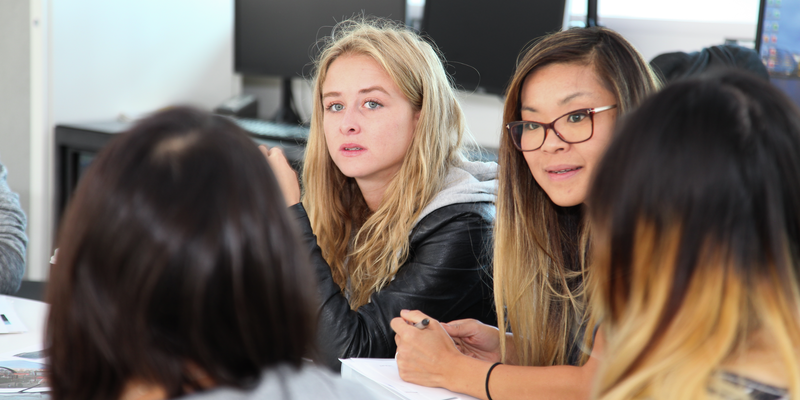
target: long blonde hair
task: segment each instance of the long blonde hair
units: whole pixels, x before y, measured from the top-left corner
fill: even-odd
[[[368,302],[370,295],[387,285],[409,255],[409,233],[421,211],[442,188],[449,168],[460,164],[462,159],[461,146],[465,125],[463,114],[437,51],[417,34],[403,26],[386,20],[357,18],[340,22],[334,29],[317,61],[310,134],[303,173],[304,191],[303,202],[325,259],[331,267],[334,279],[344,291],[349,281],[351,308],[355,309]],[[412,105],[420,113],[411,144],[399,171],[387,188],[378,209],[370,213],[354,179],[344,176],[333,162],[328,152],[323,126],[322,88],[328,68],[334,60],[345,55],[362,55],[370,57],[382,66]]]
[[[535,181],[522,154],[514,146],[509,135],[503,134],[501,141],[499,159],[499,187],[494,254],[494,291],[500,335],[510,329],[513,333],[516,362],[522,365],[546,366],[568,364],[570,347],[584,320],[584,266],[588,229],[584,228],[579,209],[577,226],[570,230],[559,220],[559,209]],[[601,80],[616,97],[619,112],[624,114],[660,86],[657,79],[639,53],[619,34],[604,28],[570,29],[553,34],[535,43],[520,59],[506,95],[503,124],[521,119],[520,96],[525,79],[539,68],[552,63],[578,63],[593,67]],[[501,340],[501,354],[506,359],[505,341]]]
[[[791,398],[800,398],[800,209],[800,111],[775,89],[753,77],[730,73],[717,77],[674,84],[647,101],[622,124],[599,169],[589,196],[594,234],[591,284],[593,311],[602,322],[607,344],[594,396],[604,399],[700,399],[730,396],[737,391],[719,375],[727,365],[741,363],[750,351],[766,351],[786,372]]]

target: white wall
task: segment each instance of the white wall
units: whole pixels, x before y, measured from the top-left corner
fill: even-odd
[[[601,24],[618,32],[627,38],[642,54],[648,61],[661,53],[680,51],[686,52],[697,51],[705,47],[723,44],[726,39],[748,41],[753,42],[756,36],[756,22],[754,17],[751,23],[721,22],[708,22],[644,19],[614,18],[602,18]]]
[[[238,82],[233,73],[233,0],[136,0],[118,1],[96,0],[71,0],[53,2],[53,118],[56,123],[106,120],[122,115],[134,117],[174,103],[189,103],[212,109],[239,90]]]
[[[8,183],[12,190],[20,195],[20,201],[25,211],[29,213],[29,200],[30,194],[29,179],[30,115],[30,88],[29,7],[27,2],[12,0],[0,0],[0,109],[0,160],[9,171]]]
[[[53,227],[54,190],[53,185],[54,125],[61,123],[110,120],[121,116],[134,118],[172,104],[191,104],[210,109],[241,90],[240,78],[233,73],[233,0],[133,0],[117,1],[95,0],[29,0],[30,16],[26,24],[30,24],[30,148],[28,153],[22,145],[11,146],[13,151],[29,154],[30,170],[27,177],[31,194],[27,209],[29,220],[28,279],[46,280],[54,236]],[[21,2],[17,0],[0,0],[0,6],[5,2]]]

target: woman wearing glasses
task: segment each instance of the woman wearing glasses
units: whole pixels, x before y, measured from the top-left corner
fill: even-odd
[[[633,108],[660,85],[648,65],[631,45],[615,32],[602,28],[564,30],[540,40],[521,57],[507,93],[504,111],[505,135],[501,138],[499,185],[494,254],[494,287],[499,326],[495,328],[472,320],[463,320],[442,324],[432,321],[427,330],[410,329],[407,322],[417,322],[427,317],[419,311],[407,311],[392,322],[399,348],[397,357],[401,375],[405,380],[429,386],[439,386],[485,399],[531,398],[536,396],[556,398],[586,398],[598,360],[580,350],[594,347],[595,354],[602,350],[602,336],[583,347],[585,335],[591,342],[593,325],[588,321],[585,285],[589,230],[584,219],[584,201],[595,170],[610,140],[618,117]]]
[[[496,323],[490,283],[490,244],[497,186],[496,163],[466,162],[463,152],[464,118],[437,52],[413,31],[385,20],[353,20],[341,22],[334,30],[318,59],[310,133],[303,173],[304,192],[302,200],[296,176],[279,151],[263,149],[282,182],[287,202],[299,221],[310,250],[320,288],[319,342],[327,365],[340,368],[339,357],[393,357],[396,349],[390,322],[403,309],[420,309],[440,319],[476,318],[488,323]]]

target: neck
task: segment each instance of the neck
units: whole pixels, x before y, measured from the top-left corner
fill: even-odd
[[[390,182],[376,182],[359,180],[357,179],[356,181],[363,197],[367,205],[371,212],[375,212],[381,204],[383,196]]]
[[[163,400],[167,398],[167,394],[163,387],[153,384],[146,383],[138,381],[133,381],[126,384],[120,396],[119,400]]]
[[[721,365],[721,369],[745,377],[770,385],[778,387],[789,387],[790,378],[786,371],[786,366],[779,350],[772,343],[766,332],[762,330],[752,336],[746,349],[727,360]]]

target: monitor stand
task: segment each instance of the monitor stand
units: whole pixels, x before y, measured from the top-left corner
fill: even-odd
[[[590,27],[599,26],[598,21],[598,8],[597,10],[598,5],[597,0],[587,0],[587,14],[586,27]]]
[[[301,125],[304,123],[294,110],[293,103],[293,95],[291,81],[291,77],[283,77],[282,80],[281,97],[281,101],[278,109],[270,120],[277,123],[281,123],[293,125]]]

